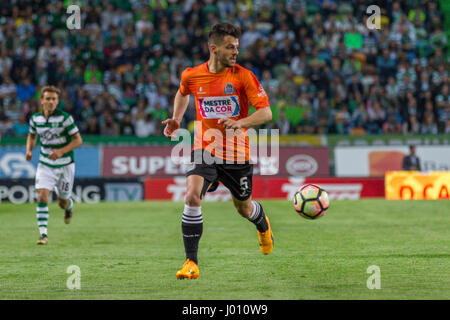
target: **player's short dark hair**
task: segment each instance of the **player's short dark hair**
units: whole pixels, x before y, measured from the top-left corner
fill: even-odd
[[[43,97],[45,92],[52,92],[57,94],[59,99],[61,95],[61,90],[54,86],[49,85],[47,86],[42,87],[41,92],[41,97]]]
[[[239,38],[241,34],[241,29],[238,27],[226,22],[222,22],[214,25],[212,27],[209,33],[208,38],[208,42],[216,44],[220,44],[223,40],[226,35],[228,35],[232,36],[236,38]]]

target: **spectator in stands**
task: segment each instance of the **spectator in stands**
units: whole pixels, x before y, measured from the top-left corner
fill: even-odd
[[[13,60],[9,57],[7,48],[2,48],[0,52],[0,75],[3,75],[8,73],[11,69],[13,64]]]
[[[57,73],[58,67],[58,63],[56,54],[52,53],[51,52],[50,59],[47,64],[46,72],[47,78],[47,83],[51,85],[56,85],[57,83],[57,77],[58,71]]]
[[[439,2],[423,0],[408,2],[387,2],[382,9],[382,29],[376,32],[366,29],[361,15],[364,1],[272,1],[236,2],[229,0],[207,1],[203,3],[189,0],[152,2],[103,0],[101,8],[95,1],[83,5],[84,25],[81,30],[68,31],[64,23],[65,5],[63,1],[40,0],[41,8],[52,7],[52,10],[31,10],[26,8],[28,1],[15,1],[2,9],[0,25],[0,103],[8,109],[15,99],[24,114],[38,97],[35,93],[42,84],[60,85],[70,101],[59,106],[75,114],[82,131],[87,129],[91,112],[96,113],[101,123],[104,109],[111,108],[118,116],[112,120],[120,127],[123,117],[129,114],[133,127],[137,124],[133,111],[139,100],[146,99],[144,115],[160,107],[161,112],[171,113],[173,97],[179,84],[181,73],[186,67],[199,64],[208,54],[205,35],[213,21],[227,20],[242,26],[241,49],[241,64],[254,72],[269,95],[273,106],[287,101],[290,107],[302,108],[303,115],[310,115],[299,122],[289,118],[296,114],[286,113],[286,120],[290,125],[289,132],[352,132],[352,128],[362,128],[369,134],[397,131],[399,127],[393,125],[394,116],[400,123],[405,134],[435,131],[435,123],[439,133],[444,133],[447,127],[449,98],[448,87],[449,43]],[[347,112],[351,120],[347,129],[341,131],[342,104],[348,106]],[[433,116],[426,115],[426,103],[433,103]],[[186,115],[186,119],[195,119],[195,109],[189,108]],[[373,104],[373,100],[380,102],[381,112]],[[78,93],[80,86],[87,94],[81,97]],[[386,119],[380,120],[384,109]]]
[[[103,83],[99,83],[98,79],[96,76],[92,76],[88,81],[90,82],[84,84],[83,87],[83,91],[84,89],[87,93],[90,99],[93,100],[103,93],[104,89]]]
[[[315,114],[313,116],[313,122],[318,124],[318,133],[325,134],[323,133],[328,133],[328,129],[330,125],[330,109],[328,103],[326,99],[323,99],[319,101],[319,105],[317,110]]]
[[[39,48],[37,55],[37,65],[45,69],[46,68],[49,61],[53,51],[50,38],[46,38],[43,45]]]
[[[56,44],[51,50],[51,53],[55,55],[58,62],[62,64],[67,71],[70,67],[70,58],[71,54],[70,50],[66,45],[65,47],[64,43],[62,39],[57,39]]]
[[[95,117],[95,113],[92,107],[90,100],[87,98],[82,98],[81,106],[81,110],[78,117],[80,122],[80,130],[84,133],[88,128],[89,126],[89,130],[93,130],[91,125],[91,121],[90,119]]]
[[[149,20],[148,10],[144,10],[141,14],[140,18],[136,23],[135,27],[136,31],[136,35],[138,39],[142,37],[144,35],[142,34],[146,34],[149,32],[153,31],[154,27],[153,23]]]
[[[439,122],[440,122],[444,123],[445,121],[449,116],[448,112],[450,105],[450,94],[449,85],[445,83],[440,91],[436,96],[435,100]]]
[[[134,136],[135,134],[135,130],[131,120],[131,116],[129,114],[125,114],[121,122],[120,123],[120,135],[130,136]]]
[[[0,113],[0,135],[4,137],[9,137],[14,136],[13,123],[4,113]]]
[[[90,135],[100,135],[101,131],[100,130],[100,126],[98,120],[99,119],[95,116],[91,116],[88,120],[88,123],[86,127],[83,131],[83,133]]]
[[[250,24],[248,29],[244,31],[240,39],[240,51],[244,52],[251,46],[259,39],[262,37],[261,33],[256,30],[256,25],[254,24]]]
[[[117,122],[115,122],[113,117],[110,112],[106,111],[104,114],[104,118],[103,121],[100,126],[100,134],[103,136],[115,136],[120,134],[120,128]]]
[[[403,124],[403,134],[419,134],[420,132],[420,124],[415,114],[410,114],[409,117],[408,121],[405,121]]]
[[[6,109],[5,114],[11,121],[15,122],[19,121],[20,117],[22,113],[21,109],[19,105],[14,102],[16,101],[13,100]]]
[[[334,127],[333,129],[334,133],[341,134],[348,134],[350,131],[351,116],[348,110],[348,106],[344,103],[339,106],[339,110],[336,111],[334,115]]]
[[[391,113],[390,115],[389,113],[388,119],[387,121],[383,123],[383,128],[382,126],[383,133],[388,134],[401,134],[402,132],[402,128],[401,124],[396,117],[395,114]]]
[[[431,112],[427,111],[425,113],[423,121],[421,125],[421,133],[424,134],[437,134],[438,132],[438,127],[435,120],[434,119],[434,114]]]
[[[14,136],[19,137],[23,137],[27,136],[29,130],[29,126],[27,122],[24,114],[20,114],[18,122],[17,122],[14,123],[12,128],[14,133]]]
[[[141,118],[136,121],[135,129],[136,133],[136,136],[141,137],[149,137],[147,136],[156,134],[156,124],[152,117],[153,116],[149,113],[145,115],[145,118]]]
[[[17,91],[17,87],[14,83],[9,76],[5,76],[3,82],[0,86],[0,99],[2,99],[4,104],[7,105],[10,103],[5,102],[5,100],[10,101],[16,96]]]
[[[450,132],[450,117],[446,119],[446,121],[444,131],[445,134],[449,134]]]
[[[290,133],[290,123],[288,119],[286,117],[284,110],[280,110],[279,113],[278,117],[277,126],[279,128],[280,132],[280,134],[285,135],[289,133]]]
[[[420,160],[416,155],[416,146],[414,145],[410,145],[409,148],[410,152],[409,155],[405,156],[402,161],[402,169],[405,170],[414,170],[421,171],[421,165]]]
[[[22,81],[17,87],[17,98],[22,102],[29,99],[33,97],[36,92],[36,90],[34,85],[29,77],[24,77]]]
[[[374,100],[370,102],[372,103],[368,103],[367,112],[368,110],[368,130],[369,132],[377,134],[378,133],[382,133],[382,126],[386,119],[386,111],[382,108],[380,103],[376,100]]]
[[[351,122],[351,127],[354,128],[362,129],[365,131],[367,128],[367,126],[369,119],[368,113],[365,105],[361,102],[360,104],[359,102],[358,108],[353,112]]]

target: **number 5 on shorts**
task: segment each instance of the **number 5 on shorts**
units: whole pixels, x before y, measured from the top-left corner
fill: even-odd
[[[240,180],[240,186],[242,191],[241,196],[245,196],[248,191],[249,188],[248,183],[248,177],[242,177]]]

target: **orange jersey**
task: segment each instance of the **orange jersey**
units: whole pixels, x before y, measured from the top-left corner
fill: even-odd
[[[194,140],[194,150],[201,148],[210,152],[213,156],[228,161],[250,161],[250,156],[247,129],[237,130],[225,130],[223,125],[217,121],[222,118],[229,118],[236,120],[247,117],[250,102],[255,109],[269,107],[269,101],[267,95],[254,74],[249,70],[237,64],[232,68],[227,68],[223,73],[213,73],[209,71],[207,62],[193,68],[188,68],[183,71],[179,90],[182,95],[194,94],[197,116],[197,125]]]

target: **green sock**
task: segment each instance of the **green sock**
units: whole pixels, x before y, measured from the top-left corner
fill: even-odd
[[[36,214],[39,231],[41,236],[43,235],[47,235],[48,219],[49,215],[48,204],[39,202],[37,204]]]

